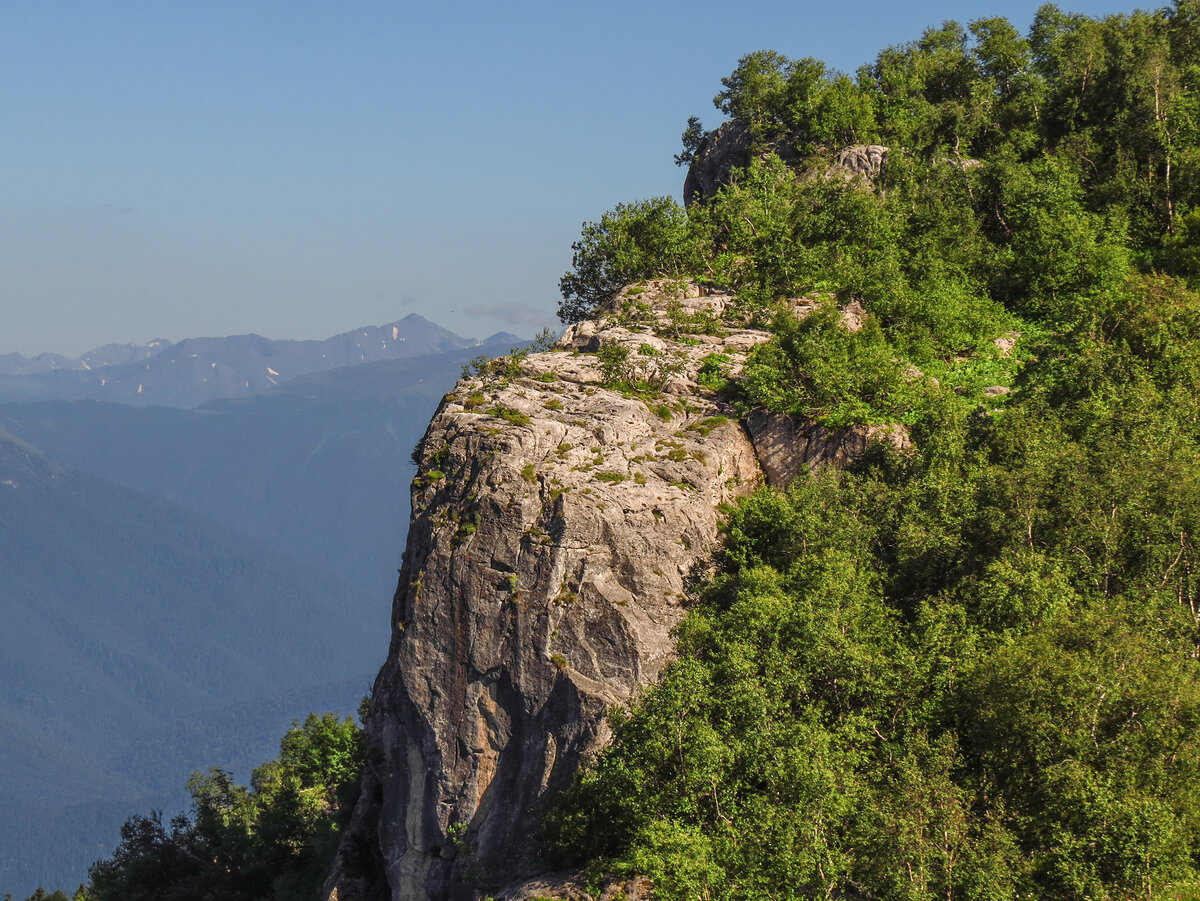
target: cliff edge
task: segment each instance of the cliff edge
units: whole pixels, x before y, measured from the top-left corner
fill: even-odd
[[[412,488],[412,519],[395,599],[390,653],[375,682],[366,728],[370,745],[362,792],[323,894],[338,901],[477,898],[538,872],[536,829],[547,801],[567,785],[582,762],[607,742],[604,712],[656,678],[672,653],[671,631],[683,615],[688,579],[718,546],[719,506],[752,489],[762,476],[751,435],[705,384],[736,374],[749,351],[769,334],[731,323],[732,297],[692,285],[659,281],[628,287],[592,319],[572,326],[552,350],[480,363],[446,395],[419,447],[419,471]],[[841,459],[866,437],[823,434],[801,463]],[[760,443],[778,443],[778,427],[755,430]]]

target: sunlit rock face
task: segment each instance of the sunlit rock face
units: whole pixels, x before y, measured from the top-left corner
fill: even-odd
[[[583,761],[608,741],[604,712],[655,679],[673,654],[672,630],[682,617],[690,582],[718,550],[719,507],[762,482],[764,467],[780,481],[800,465],[844,462],[866,439],[822,440],[778,421],[757,423],[755,442],[779,463],[761,466],[746,428],[711,390],[713,373],[736,376],[751,349],[768,338],[766,332],[737,325],[732,297],[688,283],[649,282],[627,288],[594,318],[571,326],[553,350],[481,365],[446,395],[418,448],[420,466],[412,491],[412,521],[395,599],[390,653],[376,681],[367,724],[370,751],[361,794],[325,892],[339,901],[551,896],[569,898],[580,886],[568,876],[555,882],[519,883],[540,871],[536,831],[547,803],[568,784]],[[640,395],[610,387],[620,381],[642,385]]]
[[[697,286],[653,283],[624,291],[605,314],[571,328],[552,352],[529,354],[511,372],[489,371],[461,381],[445,398],[420,445],[420,469],[412,491],[413,518],[395,600],[392,647],[375,687],[368,724],[371,751],[362,795],[327,891],[350,898],[470,898],[537,870],[535,827],[548,797],[568,784],[584,757],[607,741],[603,712],[655,678],[672,654],[671,630],[682,616],[688,576],[717,549],[718,506],[751,489],[761,476],[752,445],[742,427],[696,379],[706,356],[724,353],[733,371],[766,333],[720,325],[729,296],[704,296]],[[604,344],[628,347],[626,375],[658,386],[643,399],[604,387],[600,358],[584,351]]]

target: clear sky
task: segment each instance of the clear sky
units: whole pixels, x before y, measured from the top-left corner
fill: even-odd
[[[767,47],[793,57],[814,56],[851,73],[884,46],[917,38],[930,24],[1002,14],[1025,31],[1039,2],[960,0],[824,2],[608,0],[604,3],[528,0],[421,3],[402,0],[5,0],[0,6],[0,351],[79,353],[104,343],[256,332],[274,338],[313,338],[394,320],[414,311],[464,335],[481,337],[501,329],[527,335],[554,322],[558,283],[581,225],[622,201],[679,192],[684,174],[672,162],[686,118],[698,114],[709,128],[721,121],[710,100],[742,54]],[[1063,1],[1063,9],[1097,15],[1133,9],[1103,0]]]

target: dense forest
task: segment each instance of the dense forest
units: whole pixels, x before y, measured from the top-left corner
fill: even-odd
[[[758,51],[742,58],[714,102],[749,133],[750,151],[720,189],[680,207],[667,197],[625,204],[585,227],[563,286],[562,320],[572,322],[613,297],[617,286],[653,276],[695,280],[736,291],[742,317],[774,332],[737,378],[712,382],[734,406],[801,414],[835,428],[857,423],[903,423],[914,448],[877,447],[848,470],[812,472],[784,490],[760,490],[730,514],[718,575],[701,590],[679,632],[679,658],[630,710],[612,715],[615,743],[577,781],[546,830],[562,862],[599,873],[647,873],[659,898],[1068,899],[1200,897],[1200,2],[1180,0],[1166,10],[1093,19],[1042,6],[1024,37],[1004,18],[945,24],[881,54],[852,78],[811,60]],[[838,150],[868,143],[888,148],[874,178],[838,174]],[[679,162],[700,165],[721,137],[690,120]],[[856,301],[866,313],[861,331],[844,328],[840,311]]]
[[[769,51],[744,56],[715,99],[718,110],[749,134],[750,150],[719,189],[680,206],[668,197],[630,202],[585,225],[563,284],[562,321],[579,321],[632,281],[665,277],[733,289],[741,301],[729,315],[774,333],[734,378],[714,358],[704,385],[739,411],[761,408],[802,415],[834,429],[858,423],[900,423],[911,433],[912,449],[875,446],[849,469],[811,472],[784,490],[761,489],[729,512],[725,549],[679,630],[679,657],[629,710],[612,713],[614,742],[578,779],[546,823],[547,865],[650,875],[660,899],[1091,899],[1200,897],[1200,0],[1178,0],[1167,10],[1094,19],[1043,6],[1024,36],[1001,17],[933,28],[913,42],[887,48],[853,77]],[[192,782],[195,815],[165,825],[154,815],[129,821],[115,857],[95,865],[85,898],[300,898],[313,887],[344,807],[345,774],[310,777],[301,759],[331,736],[347,762],[362,750],[336,720],[315,719],[288,735],[282,756],[242,788],[217,771]],[[870,144],[888,148],[874,177],[843,175],[835,164],[842,147]],[[699,164],[719,140],[690,119],[679,163]],[[176,894],[137,881],[171,871]],[[847,330],[841,311],[857,302],[863,328]]]

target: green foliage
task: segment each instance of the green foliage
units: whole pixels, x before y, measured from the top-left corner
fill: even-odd
[[[727,362],[713,355],[701,365],[701,384],[739,401],[835,425],[902,421],[911,428],[914,451],[875,446],[849,471],[803,475],[785,491],[759,490],[730,514],[720,566],[678,628],[678,657],[627,710],[612,712],[613,746],[581,774],[547,821],[546,836],[563,863],[601,874],[649,874],[660,898],[1093,899],[1193,897],[1200,885],[1200,260],[1200,5],[1182,0],[1169,9],[1096,20],[1043,6],[1026,37],[1000,18],[945,24],[881,54],[852,81],[769,51],[743,57],[715,102],[749,124],[759,152],[716,196],[687,210],[691,232],[706,239],[701,272],[738,293],[743,314],[772,331],[729,385]],[[823,176],[843,135],[872,133],[892,148],[874,184]],[[625,382],[639,355],[617,347],[601,353],[608,379]],[[852,302],[862,305],[862,329],[850,329]]]
[[[1089,346],[1105,358],[1087,391],[1027,391],[1002,419],[978,418],[954,403],[935,405],[918,429],[916,455],[876,453],[851,474],[831,470],[797,480],[787,492],[759,491],[730,515],[721,569],[679,629],[679,658],[628,713],[613,713],[613,748],[580,777],[550,821],[549,834],[560,851],[588,847],[593,871],[652,874],[661,898],[697,897],[1066,898],[1170,897],[1168,889],[1200,880],[1200,672],[1194,600],[1200,553],[1200,458],[1195,400],[1179,408],[1175,385],[1151,386],[1161,356],[1138,357],[1118,339]],[[1060,360],[1040,364],[1048,382],[1060,375]],[[1164,315],[1179,328],[1179,296]],[[1173,381],[1191,364],[1180,360]]]
[[[650,277],[677,277],[703,271],[700,237],[682,209],[671,197],[656,197],[630,204],[619,204],[614,211],[604,214],[599,222],[585,223],[581,239],[573,243],[572,270],[561,277],[560,288],[563,298],[557,314],[562,322],[571,323],[583,319],[598,305],[608,301],[626,284]]]
[[[664,353],[651,345],[642,343],[635,354],[628,346],[612,341],[604,341],[596,354],[600,364],[602,383],[607,387],[649,400],[657,398],[670,379],[682,372],[684,365],[684,359],[672,352]]]
[[[528,425],[531,421],[529,416],[513,408],[500,404],[492,407],[487,410],[487,414],[500,419],[510,424],[521,426]]]
[[[849,144],[870,142],[877,132],[873,107],[868,96],[846,76],[829,71],[823,63],[814,59],[791,60],[773,51],[760,51],[743,56],[733,74],[721,80],[725,89],[714,98],[714,104],[722,113],[746,121],[759,141],[782,134],[799,150],[806,152],[819,148],[834,149]]]
[[[784,313],[773,322],[774,340],[754,350],[744,368],[742,387],[751,402],[777,411],[801,414],[835,429],[859,422],[883,422],[908,420],[920,397],[892,347],[875,321],[869,319],[860,331],[852,332],[843,325],[837,305],[826,303],[803,319]]]
[[[542,353],[552,350],[557,337],[548,327],[543,327],[534,337],[529,346],[529,351],[535,353]]]
[[[336,849],[339,831],[357,796],[364,751],[362,734],[352,719],[311,713],[303,724],[294,723],[282,740],[279,757],[255,769],[249,788],[234,783],[229,774],[218,768],[193,775],[187,785],[193,801],[192,816],[177,816],[164,826],[159,811],[129,819],[121,829],[121,842],[111,858],[93,864],[85,894],[87,901],[216,898],[251,901],[315,896]]]
[[[700,386],[714,392],[719,391],[727,384],[728,369],[731,362],[727,355],[720,353],[707,354],[702,360],[698,370],[697,381]]]
[[[1130,269],[1177,276],[1195,288],[1200,280],[1200,23],[1194,0],[1182,0],[1166,10],[1094,19],[1043,5],[1025,36],[999,16],[932,27],[914,41],[885,49],[852,80],[811,59],[793,60],[771,50],[744,55],[713,101],[719,110],[748,124],[759,151],[714,198],[683,211],[664,199],[623,207],[585,228],[572,272],[563,278],[565,321],[579,318],[631,280],[657,274],[700,276],[735,290],[744,308],[760,315],[782,297],[833,293],[842,305],[856,298],[873,315],[897,362],[927,372],[952,373],[967,359],[988,357],[991,340],[1007,331],[1088,331],[1117,302]],[[876,185],[821,176],[837,148],[876,139],[891,147]],[[703,139],[697,118],[691,119],[680,161],[691,160]],[[823,410],[830,399],[817,393],[787,406]],[[847,416],[884,414],[870,403],[855,409],[842,403]],[[951,378],[952,385],[977,401],[975,387]]]
[[[704,139],[704,132],[702,124],[698,117],[693,116],[688,119],[686,127],[681,137],[683,148],[682,152],[676,155],[674,159],[676,164],[680,166],[691,165],[695,160]]]

